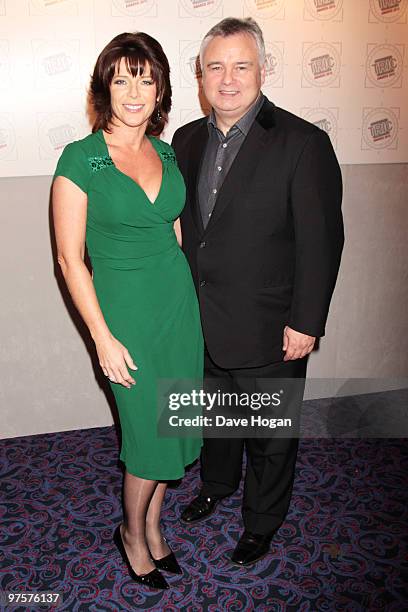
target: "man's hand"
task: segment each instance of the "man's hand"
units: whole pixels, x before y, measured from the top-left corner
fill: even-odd
[[[299,359],[310,353],[313,349],[316,338],[296,331],[288,326],[285,325],[283,337],[283,350],[285,353],[284,361]]]

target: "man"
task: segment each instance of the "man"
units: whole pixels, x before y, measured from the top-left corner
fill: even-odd
[[[210,116],[189,123],[176,131],[172,143],[187,186],[187,202],[181,218],[183,247],[189,262],[199,298],[205,345],[205,377],[221,381],[222,387],[256,391],[258,380],[280,378],[305,378],[307,355],[312,351],[316,337],[324,336],[326,318],[339,267],[344,238],[341,210],[342,186],[340,169],[327,134],[314,125],[274,105],[260,91],[265,78],[265,49],[261,30],[254,20],[227,18],[212,28],[203,40],[200,52],[204,95],[213,108]],[[268,552],[272,537],[284,520],[288,509],[293,485],[298,438],[205,439],[201,457],[202,490],[182,513],[182,521],[191,524],[208,517],[221,499],[232,494],[239,487],[244,446],[248,456],[242,513],[245,529],[231,557],[233,563],[246,566],[255,562]]]

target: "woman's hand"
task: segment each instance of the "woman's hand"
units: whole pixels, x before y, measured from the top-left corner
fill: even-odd
[[[117,383],[129,388],[136,383],[127,370],[127,366],[134,370],[138,369],[126,347],[113,336],[101,340],[95,341],[99,362],[104,373],[108,377],[111,382]]]

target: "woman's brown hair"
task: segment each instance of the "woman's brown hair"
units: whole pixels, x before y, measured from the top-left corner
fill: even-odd
[[[123,33],[115,37],[103,50],[98,57],[91,80],[90,97],[96,116],[92,130],[94,132],[100,129],[110,132],[109,125],[112,120],[112,113],[110,91],[110,85],[122,58],[124,58],[129,72],[134,76],[142,75],[147,62],[150,66],[152,78],[156,84],[158,101],[146,129],[146,134],[157,136],[162,132],[167,121],[171,106],[171,97],[170,70],[167,58],[159,42],[147,34],[142,32]]]

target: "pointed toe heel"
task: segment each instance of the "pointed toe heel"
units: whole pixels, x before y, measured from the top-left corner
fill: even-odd
[[[157,569],[170,573],[177,574],[183,574],[182,570],[173,552],[170,552],[168,555],[160,559],[152,559]]]
[[[135,572],[131,565],[124,546],[120,530],[120,525],[118,525],[113,536],[113,540],[119,551],[123,560],[127,567],[129,575],[135,582],[154,589],[168,589],[169,585],[157,567],[148,573],[147,574],[139,575]]]

